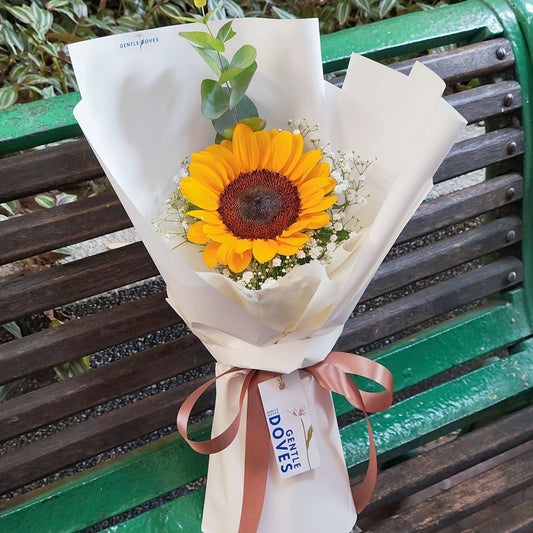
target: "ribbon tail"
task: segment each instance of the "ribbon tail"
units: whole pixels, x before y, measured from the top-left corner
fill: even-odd
[[[267,483],[270,446],[268,427],[263,411],[258,385],[259,382],[264,380],[265,376],[255,375],[248,390],[248,398],[245,455],[245,470],[242,507],[239,533],[248,533],[257,531],[262,513]]]

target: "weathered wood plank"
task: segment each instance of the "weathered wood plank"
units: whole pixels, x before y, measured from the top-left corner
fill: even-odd
[[[363,302],[397,289],[403,286],[462,264],[471,260],[504,248],[520,241],[522,232],[522,223],[520,217],[512,216],[492,221],[478,228],[461,233],[386,262],[381,265],[361,300]]]
[[[76,358],[85,356],[147,334],[180,322],[182,321],[165,300],[166,293],[161,292],[80,318],[70,320],[60,327],[51,328],[0,345],[0,384],[31,374]]]
[[[206,376],[186,383],[157,395],[139,401],[89,420],[66,430],[29,444],[2,457],[0,461],[0,493],[25,484],[57,470],[144,435],[163,427],[175,423],[177,410],[185,398],[194,390],[212,376]],[[203,395],[198,402],[194,412],[198,413],[212,406],[214,401],[214,390]]]
[[[372,501],[366,509],[363,516],[368,516],[382,508],[390,506],[411,495],[455,474],[498,455],[519,445],[533,439],[533,406],[530,406],[500,419],[484,427],[401,463],[380,473]]]
[[[2,186],[0,193],[0,203],[36,194],[45,191],[103,176],[103,171],[85,139],[76,141],[65,143],[58,146],[3,158],[0,162],[0,182]]]
[[[432,70],[448,83],[455,83],[485,76],[510,69],[514,65],[515,61],[510,42],[506,39],[499,38],[469,45],[444,52],[429,55],[396,63],[391,67],[398,71],[408,75],[415,62],[419,61]]]
[[[90,296],[158,275],[158,271],[146,252],[143,244],[139,242],[117,249],[87,257],[75,262],[64,264],[13,280],[0,282],[0,324],[10,321],[30,313],[40,312]]]
[[[454,192],[431,201],[422,203],[402,232],[395,244],[400,244],[425,234],[482,214],[519,200],[523,195],[523,179],[518,173],[510,173],[488,180],[465,189]]]
[[[0,442],[76,413],[175,376],[210,362],[211,356],[199,341],[192,334],[183,337],[91,370],[81,375],[48,386],[5,401],[0,412]]]
[[[517,491],[533,482],[533,449],[511,460],[424,501],[402,513],[385,520],[380,524],[367,530],[368,533],[401,533],[412,532],[431,533],[456,522],[489,504]]]
[[[49,251],[67,245],[79,243],[95,237],[130,227],[132,224],[115,194],[107,193],[98,196],[16,217],[12,217],[0,224],[0,240],[3,245],[0,249],[0,265]]]
[[[410,327],[504,289],[509,288],[523,279],[522,263],[517,258],[509,257],[479,268],[465,274],[426,288],[415,293],[372,310],[348,320],[341,337],[335,346],[336,350],[349,351]]]
[[[486,134],[456,143],[433,177],[434,184],[468,173],[472,171],[481,169],[498,162],[509,160],[524,153],[525,147],[524,135],[523,131],[515,128],[506,128],[499,130],[493,131]]]
[[[521,91],[519,83],[515,81],[504,81],[495,84],[485,85],[472,89],[455,93],[450,95],[445,98],[447,102],[451,105],[471,124],[479,122],[498,115],[515,111],[521,108],[522,104]]]
[[[522,502],[523,503],[506,508],[504,513],[500,513],[489,520],[482,521],[477,519],[478,525],[467,529],[462,533],[530,533],[533,529],[533,520],[532,503],[529,499]],[[475,515],[469,519],[476,519]],[[532,464],[529,469],[533,468]],[[500,502],[495,502],[496,505]]]

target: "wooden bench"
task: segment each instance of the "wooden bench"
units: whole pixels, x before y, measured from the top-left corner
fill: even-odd
[[[392,67],[407,73],[413,61],[392,59],[416,55],[448,82],[448,101],[460,111],[479,134],[458,142],[433,178],[441,191],[423,204],[406,227],[348,323],[336,349],[368,354],[394,372],[397,401],[387,412],[371,416],[382,467],[374,499],[357,523],[363,530],[375,532],[444,531],[530,531],[533,525],[531,502],[533,479],[533,340],[533,155],[532,72],[528,46],[533,44],[526,16],[528,5],[515,1],[513,10],[504,0],[467,0],[452,6],[416,13],[322,37],[324,70],[334,83],[343,83],[340,73],[352,51],[392,63]],[[25,327],[25,336],[0,344],[0,385],[24,379],[23,392],[0,403],[0,494],[0,530],[8,533],[87,531],[127,532],[199,531],[207,459],[190,450],[173,429],[176,412],[185,397],[212,374],[212,358],[164,301],[163,285],[142,244],[134,243],[0,281],[0,325],[15,321]],[[72,94],[8,109],[0,113],[0,150],[9,156],[0,159],[0,203],[30,197],[45,191],[70,191],[102,178],[102,172],[86,142],[82,138],[37,150],[26,149],[80,135],[71,112],[80,95]],[[129,227],[130,222],[110,188],[95,196],[0,221],[0,264],[8,264]],[[335,397],[347,465],[356,483],[368,457],[365,422],[341,399]],[[51,379],[53,366],[93,354],[93,369],[64,381]],[[194,435],[206,438],[209,432],[213,393],[200,402]],[[49,328],[44,313],[52,309],[66,324]],[[485,171],[469,183],[472,171]]]

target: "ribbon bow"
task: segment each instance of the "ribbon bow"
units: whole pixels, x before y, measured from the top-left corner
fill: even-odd
[[[242,383],[239,400],[239,410],[230,425],[220,435],[205,441],[193,441],[188,439],[187,432],[188,421],[192,408],[201,395],[217,380],[224,376],[243,369],[233,367],[199,387],[184,401],[177,415],[177,426],[181,435],[194,450],[203,454],[212,454],[223,450],[235,439],[240,425],[244,401],[248,394],[246,426],[244,489],[240,520],[239,533],[256,533],[262,512],[267,479],[270,444],[267,423],[264,414],[258,384],[280,375],[275,373],[258,370],[250,370]],[[356,510],[359,514],[369,503],[376,483],[377,475],[377,457],[372,430],[368,416],[368,412],[379,412],[388,409],[392,402],[393,376],[385,367],[374,361],[355,354],[340,352],[332,352],[321,362],[301,370],[312,375],[323,388],[341,394],[355,407],[364,413],[369,433],[369,462],[365,478],[353,495]],[[351,378],[350,374],[362,376],[380,384],[385,390],[378,392],[361,391]]]

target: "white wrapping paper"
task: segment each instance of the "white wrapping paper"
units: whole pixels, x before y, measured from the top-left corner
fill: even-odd
[[[307,119],[310,124],[318,123],[321,142],[376,161],[366,173],[368,204],[353,209],[365,228],[340,246],[327,266],[314,261],[296,269],[270,288],[253,292],[206,268],[194,245],[186,244],[177,248],[157,235],[152,222],[159,216],[173,187],[178,162],[213,143],[214,135],[211,123],[200,114],[199,82],[211,74],[189,44],[177,34],[183,27],[170,27],[76,43],[69,47],[82,98],[74,114],[166,283],[169,302],[218,361],[217,373],[232,366],[288,373],[323,360],[335,344],[352,309],[401,230],[432,186],[431,178],[466,123],[441,97],[445,85],[436,75],[418,63],[408,77],[354,54],[342,90],[323,81],[317,20],[284,20],[236,19],[233,26],[238,35],[228,43],[229,55],[244,43],[257,48],[258,69],[248,93],[271,128],[286,128],[288,119]],[[311,410],[323,466],[285,481],[270,467],[259,533],[324,533],[345,533],[351,530],[356,518],[330,394],[308,377],[303,385]],[[241,508],[245,426],[243,421],[238,437],[226,450],[211,456],[202,530],[206,533],[237,533]],[[218,382],[213,432],[218,435],[234,418],[243,372]],[[224,21],[213,22],[215,31]]]

